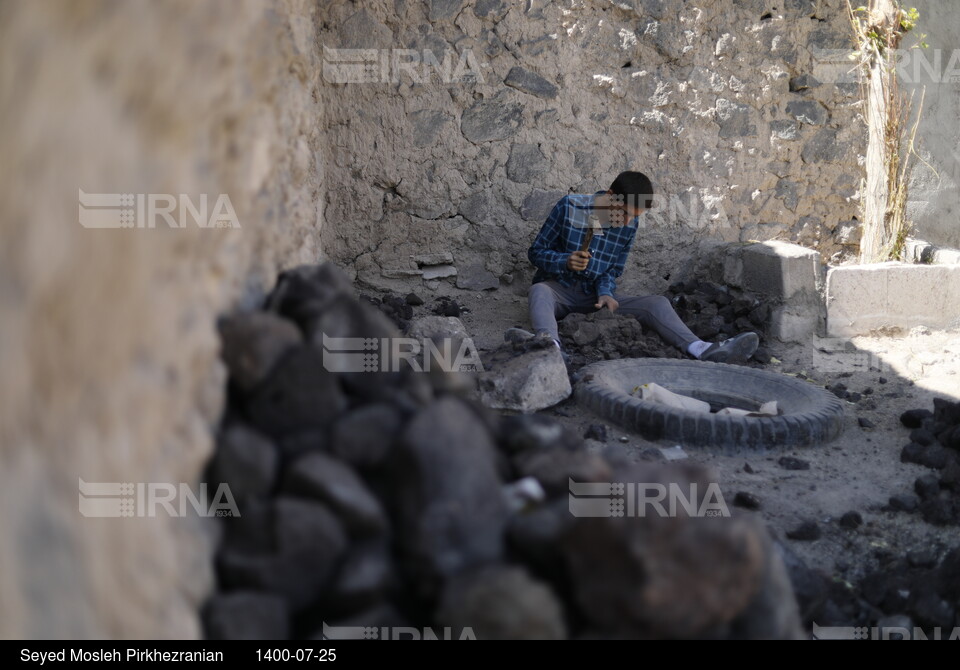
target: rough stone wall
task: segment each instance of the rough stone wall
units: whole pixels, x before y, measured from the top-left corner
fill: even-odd
[[[211,584],[211,535],[196,518],[83,518],[78,511],[78,482],[197,482],[210,450],[224,392],[215,323],[218,314],[261,293],[280,267],[318,259],[322,168],[317,95],[316,4],[299,0],[207,2],[79,1],[0,2],[0,358],[0,626],[0,637],[189,637],[199,634],[197,609]],[[202,230],[190,223],[183,229],[90,230],[78,224],[78,189],[91,193],[149,193],[229,195],[241,229]]]
[[[451,251],[462,278],[493,275],[524,290],[531,275],[525,252],[553,203],[565,193],[605,189],[621,169],[647,171],[664,196],[659,214],[648,216],[622,287],[660,291],[699,242],[786,239],[819,249],[827,260],[838,251],[856,249],[856,213],[864,135],[855,85],[821,84],[812,78],[814,49],[846,49],[851,43],[843,0],[721,0],[699,3],[635,0],[513,3],[502,0],[397,0],[392,3],[329,2],[321,25],[320,42],[329,49],[377,49],[373,74],[361,83],[325,71],[322,89],[330,147],[324,249],[368,283],[395,289],[420,283],[411,254]],[[470,67],[469,51],[483,77],[443,77],[424,54]],[[326,63],[344,60],[343,51],[324,53]]]
[[[914,223],[914,236],[936,245],[960,249],[960,7],[955,3],[918,0],[909,4],[918,8],[920,17],[917,28],[904,39],[904,49],[916,43],[918,34],[926,34],[927,49],[907,51],[900,68],[900,80],[905,92],[913,92],[915,108],[919,103],[921,90],[925,88],[925,97],[918,130],[917,151],[922,160],[914,160],[909,188],[908,216]]]

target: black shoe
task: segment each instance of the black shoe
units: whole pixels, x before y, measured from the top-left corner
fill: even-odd
[[[700,355],[700,360],[712,362],[725,363],[733,361],[739,362],[746,361],[755,353],[759,345],[759,338],[756,333],[746,332],[719,343],[714,343]]]

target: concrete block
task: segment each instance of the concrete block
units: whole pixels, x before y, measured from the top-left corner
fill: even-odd
[[[923,258],[925,251],[931,248],[931,245],[925,241],[907,237],[904,246],[904,257],[907,262],[918,263],[923,262]]]
[[[934,252],[934,257],[933,261],[935,264],[954,265],[960,264],[960,250],[952,249],[939,249]]]
[[[793,309],[789,306],[781,306],[771,311],[770,324],[767,334],[783,342],[799,342],[803,343],[810,342],[818,328],[819,311],[815,309]]]
[[[786,301],[805,293],[812,298],[817,294],[817,280],[820,262],[819,253],[801,246],[776,240],[750,245],[742,249],[743,287],[748,290],[780,298]]]
[[[820,258],[817,252],[798,245],[779,241],[768,241],[762,243],[718,245],[716,249],[710,249],[699,262],[698,271],[715,281],[763,295],[774,307],[765,329],[766,334],[782,341],[806,343],[823,325],[823,305],[819,290]]]
[[[827,324],[827,335],[833,337],[849,336],[859,334],[884,325],[887,316],[886,287],[888,276],[885,268],[890,264],[872,264],[866,265],[838,267],[830,269],[827,275],[826,296]]]
[[[960,264],[956,264],[947,266],[949,269],[944,286],[940,288],[944,294],[944,318],[951,320],[950,327],[956,327],[960,325],[956,322],[960,319]]]
[[[944,328],[954,326],[960,312],[960,265],[915,265],[891,262],[887,263],[833,268],[828,272],[826,291],[827,335],[833,337],[847,337],[866,333],[879,328],[910,328],[921,325],[933,328]]]
[[[960,264],[960,250],[936,246],[925,241],[912,238],[908,238],[905,243],[904,258],[909,263],[915,263],[945,265],[953,265]]]
[[[925,325],[933,327],[944,324],[957,316],[956,309],[947,310],[946,297],[951,277],[951,266],[934,266],[902,264],[892,266],[887,269],[887,309],[890,315],[902,317],[904,326]]]

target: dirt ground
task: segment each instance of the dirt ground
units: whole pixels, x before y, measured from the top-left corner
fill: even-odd
[[[888,509],[890,496],[913,492],[915,478],[933,471],[919,465],[900,462],[900,453],[910,431],[899,423],[900,413],[913,408],[932,409],[933,397],[960,399],[960,328],[936,332],[920,327],[907,332],[890,332],[852,339],[853,350],[833,354],[809,346],[766,343],[775,358],[765,369],[803,376],[822,386],[843,383],[851,393],[862,394],[857,402],[846,401],[845,431],[831,443],[815,447],[729,454],[707,448],[684,448],[688,458],[714,467],[726,503],[731,506],[737,492],[747,492],[760,500],[759,513],[773,533],[809,565],[834,579],[855,582],[893,555],[932,553],[939,559],[951,547],[960,546],[960,527],[939,527],[927,523],[917,514]],[[512,326],[529,327],[524,287],[507,287],[477,295],[443,287],[435,293],[420,291],[428,305],[440,294],[448,294],[470,310],[460,316],[481,352],[500,345],[504,329]],[[620,449],[631,459],[649,458],[660,448],[674,445],[650,442],[616,426],[569,400],[543,411],[582,436],[590,424],[605,424],[608,428],[607,444],[595,443],[597,449]],[[815,521],[821,532],[818,540],[788,540],[787,534],[806,521]],[[809,470],[788,470],[777,463],[782,456],[793,456],[809,463]],[[852,529],[839,525],[840,516],[852,511],[861,514],[864,524]]]

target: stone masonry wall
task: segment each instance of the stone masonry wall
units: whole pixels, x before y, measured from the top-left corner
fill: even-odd
[[[665,277],[688,259],[695,242],[785,239],[818,249],[827,260],[836,252],[855,250],[859,152],[865,147],[856,85],[820,84],[812,75],[814,50],[850,47],[845,3],[839,0],[761,0],[696,3],[641,0],[512,3],[501,0],[398,0],[392,3],[328,2],[320,32],[326,65],[322,89],[329,146],[325,249],[364,282],[391,289],[419,283],[415,254],[451,252],[464,288],[517,282],[523,291],[531,275],[525,251],[554,202],[566,193],[605,189],[620,170],[639,169],[650,174],[663,197],[658,215],[649,215],[622,286],[660,292],[669,283]],[[372,73],[350,80],[331,66],[348,59],[339,49],[368,49]]]

